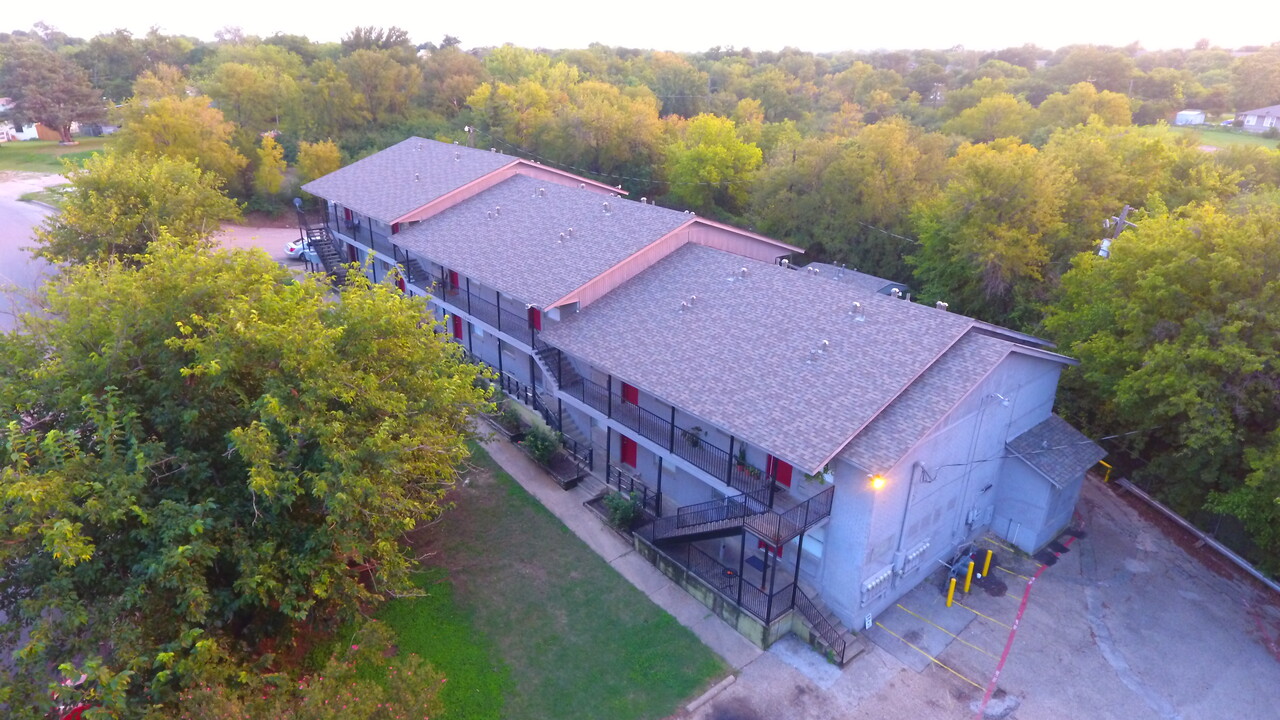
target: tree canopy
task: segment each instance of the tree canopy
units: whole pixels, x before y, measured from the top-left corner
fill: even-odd
[[[71,127],[73,122],[91,122],[106,118],[105,102],[100,92],[90,85],[85,71],[69,59],[38,44],[30,42],[21,42],[0,48],[0,96],[8,96],[13,102],[13,108],[6,114],[19,125],[37,122],[60,132],[62,142],[72,142]]]
[[[221,192],[222,179],[186,160],[115,152],[96,154],[79,167],[69,166],[66,176],[69,182],[59,213],[51,216],[37,232],[37,254],[55,263],[84,263],[114,259],[133,262],[164,235],[187,245],[205,240],[218,231],[221,222],[239,219],[239,206]]]
[[[40,718],[55,667],[86,673],[100,705],[132,717],[150,703],[172,701],[179,690],[223,673],[251,672],[265,649],[314,628],[329,627],[389,593],[408,590],[411,561],[398,541],[404,532],[439,515],[458,463],[467,456],[468,417],[488,405],[475,366],[464,362],[460,346],[443,340],[424,301],[354,278],[335,303],[319,280],[297,280],[263,253],[192,248],[161,237],[136,269],[115,263],[71,266],[49,290],[47,317],[28,317],[18,333],[0,337],[0,439],[6,450],[0,462],[0,645],[17,651],[0,669],[8,711]]]

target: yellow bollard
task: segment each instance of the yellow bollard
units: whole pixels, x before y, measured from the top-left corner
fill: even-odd
[[[993,550],[987,550],[981,575],[985,578],[988,574],[990,569],[991,562],[993,557]]]
[[[946,606],[950,608],[953,604],[953,600],[956,588],[957,579],[953,577],[950,580],[948,594],[947,592]]]
[[[1098,465],[1099,464],[1107,468],[1104,479],[1104,483],[1108,483],[1109,481],[1112,470],[1112,466],[1104,461],[1099,461]]]
[[[970,560],[963,589],[964,593],[968,594],[970,591],[971,584],[975,568],[975,563]]]

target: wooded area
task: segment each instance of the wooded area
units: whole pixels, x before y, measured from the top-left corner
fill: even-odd
[[[1203,109],[1211,118],[1280,102],[1280,47],[1146,51],[1136,46],[829,53],[718,48],[687,54],[608,47],[547,51],[509,46],[468,50],[454,37],[419,44],[398,29],[357,28],[336,44],[283,34],[260,39],[224,29],[216,41],[119,31],[84,40],[45,28],[0,35],[0,93],[17,99],[16,117],[39,118],[41,93],[100,91],[121,127],[114,147],[189,161],[251,207],[275,208],[302,182],[412,135],[493,148],[619,185],[634,196],[743,225],[805,248],[809,259],[838,263],[910,284],[916,300],[946,300],[952,310],[1049,337],[1084,364],[1066,377],[1061,410],[1122,456],[1128,470],[1185,514],[1208,509],[1240,517],[1258,546],[1255,556],[1272,571],[1280,569],[1280,370],[1277,366],[1277,201],[1280,197],[1280,151],[1245,143],[1207,152],[1194,134],[1166,125],[1181,108]],[[1131,226],[1111,246],[1109,260],[1095,255],[1106,221],[1129,205]],[[29,80],[32,64],[58,70],[59,84]]]

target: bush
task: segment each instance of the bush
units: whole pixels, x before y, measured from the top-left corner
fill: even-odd
[[[620,493],[613,493],[607,496],[603,502],[608,511],[610,524],[621,530],[630,530],[641,513],[641,503],[634,492],[629,495],[624,495]]]
[[[538,425],[530,430],[521,444],[537,462],[544,465],[549,462],[557,449],[559,444],[559,439],[556,433]]]

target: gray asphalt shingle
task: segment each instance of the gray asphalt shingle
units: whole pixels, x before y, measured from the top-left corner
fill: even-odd
[[[707,420],[809,472],[815,471],[974,324],[969,318],[871,292],[863,288],[751,260],[702,246],[686,245],[579,312],[544,328],[543,339],[666,401]],[[855,301],[862,304],[861,321],[851,311]],[[696,295],[691,308],[681,313],[681,303]],[[747,267],[747,278],[736,278],[735,271]]]
[[[1047,477],[1056,485],[1061,488],[1078,478],[1084,472],[1106,456],[1107,452],[1056,414],[1050,417],[1007,443],[1008,449]]]
[[[845,447],[840,456],[872,472],[883,471],[890,468],[919,441],[984,377],[999,364],[1012,348],[1012,343],[970,331],[949,349]]]
[[[410,225],[394,238],[397,245],[514,297],[544,308],[694,218],[689,214],[517,175],[421,222]],[[561,239],[572,228],[572,235]]]
[[[301,186],[303,190],[384,222],[388,223],[455,189],[516,161],[515,157],[414,137],[410,138]]]

